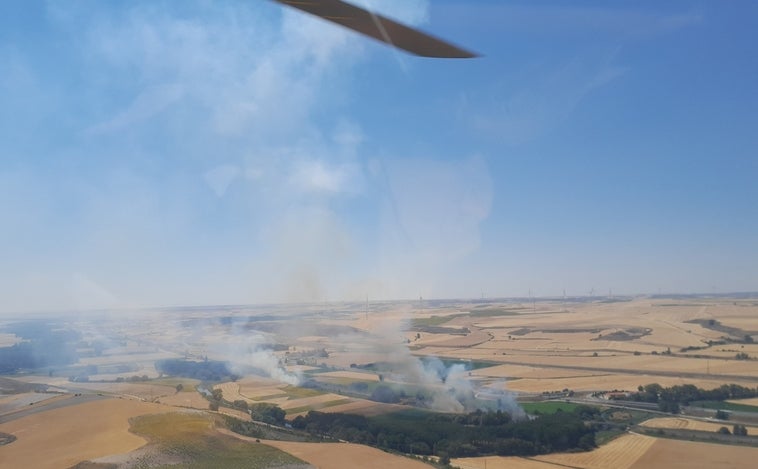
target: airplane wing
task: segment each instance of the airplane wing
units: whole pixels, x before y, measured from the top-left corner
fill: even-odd
[[[280,3],[290,6],[338,24],[363,34],[379,41],[419,56],[439,58],[472,58],[478,55],[420,31],[346,2],[339,0],[274,0]]]

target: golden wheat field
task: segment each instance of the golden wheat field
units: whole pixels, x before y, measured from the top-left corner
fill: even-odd
[[[593,451],[585,453],[542,455],[529,458],[511,457],[463,458],[453,460],[453,464],[462,469],[555,469],[568,467],[576,469],[639,469],[698,468],[751,468],[758,454],[758,448],[732,446],[655,438],[634,434],[627,434]]]
[[[640,424],[643,426],[652,428],[673,429],[680,429],[717,432],[722,426],[730,426],[730,422],[712,422],[692,419],[679,417],[662,417],[648,420]],[[757,434],[758,428],[750,426],[746,426],[750,434]]]
[[[504,469],[508,468],[527,469],[543,469],[559,467],[568,467],[588,469],[628,469],[653,446],[657,439],[651,437],[634,434],[626,434],[599,448],[589,452],[581,453],[542,455],[529,458],[517,457],[502,457],[468,458],[454,459],[452,464],[464,469]]]
[[[0,432],[8,433],[16,436],[17,440],[0,448],[0,466],[5,467],[52,469],[69,467],[81,461],[116,454],[125,453],[138,448],[146,443],[144,439],[129,432],[129,418],[141,415],[169,411],[169,407],[126,399],[104,399],[96,401],[54,409],[20,418],[0,425]]]
[[[687,469],[695,467],[710,468],[753,468],[758,457],[758,447],[734,446],[675,440],[665,439],[656,439],[654,443],[629,469]]]
[[[404,469],[429,469],[429,465],[400,456],[387,453],[377,449],[366,446],[346,443],[305,443],[278,441],[263,441],[267,444],[284,451],[311,464],[317,468],[332,469],[353,469],[358,467],[368,469],[385,469],[389,468]]]

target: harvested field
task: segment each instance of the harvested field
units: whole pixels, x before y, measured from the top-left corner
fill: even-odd
[[[236,392],[242,398],[254,401],[257,401],[266,396],[278,395],[287,395],[282,389],[285,385],[277,381],[263,378],[246,378],[233,383],[224,383],[220,386],[225,386],[229,384],[236,385],[237,390],[232,392]],[[230,386],[230,391],[235,386]],[[224,391],[226,393],[226,387],[223,387]]]
[[[598,372],[589,371],[553,368],[547,368],[518,365],[505,364],[471,371],[471,375],[478,377],[485,377],[515,379],[518,378],[541,379],[570,378],[592,376],[598,375]]]
[[[401,410],[407,410],[409,407],[401,405],[380,403],[368,400],[360,399],[354,399],[348,403],[333,405],[317,409],[321,412],[328,413],[346,413],[360,415],[368,417],[380,415]],[[288,413],[288,418],[293,418],[299,415],[305,415],[307,411],[293,413]]]
[[[91,391],[136,398],[146,400],[152,400],[164,396],[175,394],[176,390],[173,386],[159,385],[148,383],[93,383],[69,383],[71,388],[75,388],[78,390],[85,389]]]
[[[507,469],[513,468],[520,469],[555,469],[559,467],[564,467],[588,469],[627,469],[633,466],[637,460],[643,456],[656,441],[655,438],[634,434],[626,434],[601,447],[589,452],[579,453],[564,453],[536,456],[529,458],[511,457],[462,458],[453,460],[452,464],[463,469]]]
[[[346,443],[304,443],[266,440],[264,443],[286,452],[319,468],[340,469],[353,469],[357,467],[364,469],[430,469],[430,465],[404,457],[387,453],[375,448],[361,445]]]
[[[758,448],[704,443],[666,439],[656,439],[654,443],[629,469],[689,469],[693,467],[712,468],[746,468],[753,467],[758,456]]]
[[[157,401],[159,403],[176,407],[181,407],[199,409],[204,410],[209,408],[209,401],[202,396],[197,392],[181,392],[161,397]]]
[[[295,399],[290,399],[280,405],[281,408],[285,410],[293,409],[301,407],[309,407],[335,401],[345,400],[345,397],[337,394],[327,393],[329,394],[322,394],[317,396]]]
[[[521,457],[479,457],[475,458],[458,458],[451,461],[452,465],[461,469],[561,469],[558,465]]]
[[[634,391],[640,385],[656,383],[666,386],[693,384],[699,387],[708,389],[720,386],[724,382],[713,380],[703,380],[647,375],[609,374],[582,377],[539,379],[514,379],[507,382],[506,389],[518,392],[536,393],[536,392],[561,390],[565,388],[577,391],[612,390],[614,389]]]
[[[596,469],[605,469],[609,468],[620,469],[630,468],[639,458],[643,456],[656,441],[656,438],[635,434],[626,434],[595,450],[584,453],[559,454],[536,456],[536,460],[568,466]]]
[[[294,387],[281,384],[274,386],[254,387],[254,392],[262,394],[253,399],[240,392],[241,387],[238,383],[226,382],[213,387],[217,389],[221,389],[225,400],[232,402],[236,400],[243,400],[251,404],[259,402],[265,402],[278,405],[291,416],[306,412],[310,410],[324,410],[334,406],[339,406],[350,403],[352,399],[334,393],[324,393],[314,390]]]
[[[18,419],[0,425],[0,432],[16,435],[17,440],[1,449],[4,461],[13,461],[16,467],[43,468],[56,468],[69,467],[81,461],[109,455],[128,452],[138,448],[146,443],[145,439],[129,432],[129,418],[150,413],[165,412],[169,409],[160,405],[124,399],[106,399],[47,411]]]
[[[361,381],[379,381],[379,377],[373,373],[360,372],[346,371],[335,371],[333,372],[319,373],[316,377],[342,378],[350,380]]]
[[[258,386],[236,382],[228,382],[214,386],[215,389],[221,389],[225,400],[232,402],[236,400],[243,400],[249,403],[249,404],[262,401],[269,402],[279,405],[288,400],[287,394],[281,389],[285,386],[281,384],[274,385],[268,384],[262,386]]]
[[[464,336],[458,335],[452,335],[446,340],[434,342],[435,347],[455,348],[475,346],[490,340],[492,336],[485,331],[477,330],[472,330],[470,333]]]
[[[639,425],[651,428],[694,430],[703,431],[710,431],[715,432],[724,426],[731,427],[731,422],[710,422],[692,419],[677,417],[664,417],[647,420]],[[758,429],[754,427],[747,427],[750,434],[754,434],[758,433]]]

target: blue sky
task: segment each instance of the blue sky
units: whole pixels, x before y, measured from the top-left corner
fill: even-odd
[[[713,292],[758,290],[758,59],[758,4],[752,1],[549,1],[377,0],[358,2],[484,54],[480,59],[447,61],[415,58],[269,1],[8,1],[0,6],[0,312],[202,304],[412,298],[547,295],[601,293]]]

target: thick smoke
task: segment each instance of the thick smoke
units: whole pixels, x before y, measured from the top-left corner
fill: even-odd
[[[226,362],[228,367],[231,372],[241,376],[249,375],[250,373],[261,374],[280,382],[292,385],[297,385],[302,381],[300,375],[286,370],[280,358],[275,353],[274,348],[276,337],[248,328],[244,322],[231,320],[229,324],[222,325],[219,339],[208,345],[211,356]],[[209,324],[200,323],[192,324],[196,331],[196,336],[202,336],[202,329],[208,326],[219,329],[219,323]],[[214,330],[209,328],[205,330]]]
[[[447,364],[437,357],[420,357],[412,355],[405,341],[398,340],[406,326],[403,321],[399,323],[384,323],[376,333],[378,337],[376,351],[386,357],[390,367],[386,374],[387,380],[405,384],[419,385],[427,392],[429,397],[423,404],[433,410],[447,412],[468,412],[478,410],[497,410],[508,411],[515,419],[525,415],[512,394],[506,391],[503,382],[497,386],[479,386],[471,379],[470,371],[465,363]]]

